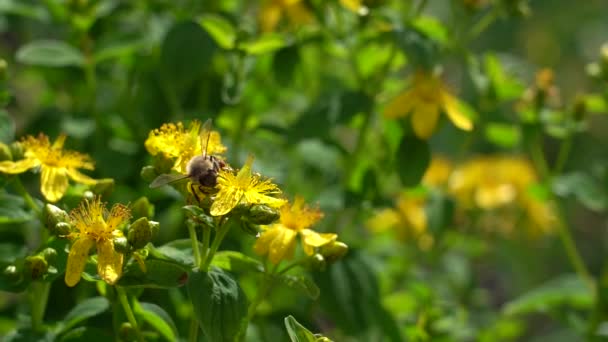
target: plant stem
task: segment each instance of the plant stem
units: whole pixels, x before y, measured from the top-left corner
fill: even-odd
[[[31,312],[31,322],[33,330],[39,332],[43,331],[43,320],[48,300],[50,289],[50,283],[48,282],[36,281],[38,282],[34,282],[30,288]]]
[[[194,257],[195,266],[199,267],[203,264],[202,260],[198,243],[198,240],[195,228],[195,224],[191,224],[187,223],[187,226],[192,245],[192,249]]]
[[[42,211],[40,207],[38,205],[33,199],[27,191],[23,185],[19,177],[15,176],[13,179],[14,181],[15,187],[17,191],[24,199],[27,205],[40,217],[41,217]]]
[[[276,273],[278,267],[278,263],[269,271],[271,272],[262,274],[262,280],[259,291],[256,294],[254,298],[249,306],[247,315],[245,321],[237,335],[236,341],[240,341],[246,333],[249,324],[252,319],[255,315],[258,306],[265,298],[273,285],[273,277]],[[267,270],[267,268],[264,269]]]
[[[211,229],[207,227],[203,227],[203,239],[202,244],[203,242],[202,255],[202,260],[200,264],[198,265],[200,270],[200,268],[206,261],[208,257],[210,240],[211,233]]]
[[[498,17],[499,12],[495,7],[485,14],[471,29],[467,37],[468,41],[475,39],[477,37],[487,29]]]
[[[221,243],[225,237],[230,227],[230,220],[225,220],[219,226],[208,253],[201,269],[202,271],[207,272],[214,255],[217,251]]]
[[[565,217],[563,217],[562,209],[558,207],[556,210],[559,216],[557,226],[558,232],[568,258],[576,273],[582,278],[592,291],[595,291],[595,282],[593,277],[587,268],[577,248],[571,233],[566,223]],[[557,201],[555,201],[556,205],[557,207]]]
[[[192,318],[190,324],[189,334],[189,338],[188,341],[191,342],[197,342],[198,340],[198,334],[200,329],[197,321],[196,318]]]
[[[557,175],[561,173],[567,161],[570,154],[572,148],[573,140],[571,135],[565,139],[561,142],[559,150],[557,159],[552,173],[553,175]]]
[[[137,338],[138,342],[143,342],[145,341],[136,320],[130,305],[125,291],[122,287],[116,286],[116,291],[117,295],[129,322],[135,331]]]

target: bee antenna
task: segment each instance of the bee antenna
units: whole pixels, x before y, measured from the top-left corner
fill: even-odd
[[[209,144],[211,134],[212,120],[213,119],[208,119],[204,124],[201,131],[201,148],[203,157],[207,157],[207,151]]]

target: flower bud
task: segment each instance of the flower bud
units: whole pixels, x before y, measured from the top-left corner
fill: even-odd
[[[82,199],[90,202],[94,200],[95,199],[95,195],[92,191],[86,190],[88,191],[84,191]]]
[[[67,212],[54,205],[47,203],[44,207],[43,212],[44,222],[47,228],[51,230],[59,223],[64,223],[69,222],[69,216]]]
[[[203,209],[197,206],[191,205],[182,207],[186,212],[186,213],[190,220],[196,225],[200,225],[204,227],[211,228],[215,228],[215,222],[213,218],[205,213]]]
[[[116,236],[118,237],[114,237],[113,242],[115,251],[122,254],[127,254],[129,251],[129,243],[126,237],[122,236]]]
[[[0,161],[11,160],[12,160],[12,154],[9,146],[2,143],[0,143]]]
[[[51,233],[59,237],[63,237],[67,236],[71,232],[73,228],[72,225],[66,222],[60,222],[56,224],[56,225],[49,229]]]
[[[149,202],[148,198],[144,196],[136,200],[131,206],[131,211],[133,218],[137,219],[143,217],[152,218],[154,215],[154,206]]]
[[[110,178],[105,178],[103,179],[99,179],[90,189],[94,192],[93,193],[101,195],[102,197],[106,197],[107,196],[113,191],[114,187],[114,180]]]
[[[325,259],[322,254],[316,253],[311,256],[309,256],[306,260],[306,264],[307,268],[308,268],[315,271],[323,271],[327,268],[326,267],[327,264]]]
[[[348,250],[348,246],[344,243],[339,241],[334,241],[330,243],[321,247],[320,252],[324,257],[328,263],[332,263],[342,258],[346,254]]]
[[[42,256],[38,255],[33,255],[35,256],[30,256],[26,257],[24,264],[25,271],[27,272],[26,274],[30,275],[32,280],[36,280],[41,278],[47,273],[48,269],[48,262]]]
[[[128,241],[131,246],[135,249],[140,249],[144,247],[151,241],[153,233],[150,223],[146,217],[141,217],[131,224],[128,231]]]
[[[22,274],[17,267],[18,266],[12,265],[8,265],[3,271],[3,275],[10,281],[13,283],[17,283],[21,281],[22,279]]]
[[[280,218],[280,214],[278,210],[270,207],[266,205],[254,205],[249,208],[247,215],[247,220],[252,223],[257,224],[265,225],[270,224],[274,222]]]
[[[137,339],[137,335],[136,331],[133,327],[129,322],[123,322],[120,327],[119,330],[120,341],[136,341]]]
[[[19,160],[23,158],[24,156],[24,150],[23,145],[19,142],[15,142],[11,144],[10,143],[10,148],[11,154],[13,158],[12,160]]]
[[[259,230],[257,226],[257,225],[247,221],[240,221],[240,226],[243,231],[253,236],[257,236],[259,234]]]
[[[56,250],[54,248],[48,247],[44,249],[37,255],[43,256],[42,257],[49,263],[53,263],[55,260],[58,254]]]
[[[158,175],[158,174],[153,166],[149,165],[145,166],[141,169],[140,174],[141,178],[146,182],[152,182]]]

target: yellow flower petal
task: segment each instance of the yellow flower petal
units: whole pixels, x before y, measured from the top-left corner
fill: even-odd
[[[89,250],[90,250],[95,241],[87,237],[83,237],[76,240],[71,247],[68,256],[66,269],[65,276],[65,282],[67,286],[72,287],[76,285],[79,281],[82,273],[85,267],[88,257]]]
[[[98,183],[98,180],[96,180],[85,175],[73,168],[68,168],[67,171],[68,176],[72,179],[78,183],[79,183],[87,185],[94,185]]]
[[[51,167],[43,165],[41,168],[41,191],[44,196],[47,200],[51,202],[55,202],[61,199],[65,193],[67,189],[68,185],[68,179],[66,169],[64,168]]]
[[[439,110],[438,106],[434,103],[418,103],[413,113],[412,119],[412,126],[415,134],[420,138],[424,139],[428,139],[433,133],[436,127],[439,116]]]
[[[123,254],[117,253],[114,249],[113,241],[108,239],[97,242],[98,264],[98,273],[104,281],[111,285],[115,284],[120,277],[122,273],[123,258],[124,258]]]
[[[226,214],[232,210],[240,201],[242,197],[244,192],[242,189],[234,187],[227,187],[219,191],[216,195],[216,197],[210,209],[210,214],[213,216],[221,216]]]
[[[384,117],[391,119],[402,117],[406,117],[411,111],[413,107],[414,100],[410,91],[405,91],[399,95],[389,103],[386,107],[384,111]]]
[[[36,167],[40,165],[40,161],[36,159],[32,158],[28,158],[20,160],[14,162],[12,161],[4,161],[0,162],[0,172],[11,174],[17,174],[22,173],[32,168]]]
[[[337,234],[330,233],[326,233],[322,234],[309,229],[305,229],[300,231],[303,237],[303,244],[304,250],[307,255],[312,255],[314,252],[314,248],[317,248],[334,241],[337,239]]]
[[[281,260],[288,259],[292,259],[295,249],[295,239],[298,233],[290,229],[282,228],[278,228],[277,232],[275,237],[270,244],[268,256],[270,261],[274,264],[278,264]]]
[[[470,118],[460,110],[459,105],[459,100],[443,90],[442,94],[443,102],[443,108],[449,118],[455,126],[463,130],[468,131],[473,130],[473,124]]]

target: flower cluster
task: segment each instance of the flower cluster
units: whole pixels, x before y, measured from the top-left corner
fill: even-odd
[[[20,144],[24,152],[23,159],[15,161],[6,160],[0,162],[0,172],[11,174],[19,174],[25,172],[30,169],[39,169],[41,176],[41,192],[46,199],[51,202],[57,202],[63,197],[67,190],[68,186],[68,178],[70,178],[78,183],[89,185],[97,184],[98,181],[87,176],[78,171],[78,169],[94,170],[94,166],[89,156],[73,151],[63,149],[64,144],[66,139],[66,135],[60,135],[52,145],[45,134],[40,134],[36,137],[30,136],[24,137]]]
[[[551,203],[533,194],[531,190],[538,180],[533,168],[527,160],[512,156],[486,156],[472,159],[453,168],[450,162],[440,157],[434,157],[422,180],[423,187],[403,192],[397,197],[395,207],[381,210],[368,220],[367,225],[370,230],[378,232],[392,229],[401,240],[415,240],[422,249],[427,249],[433,244],[433,238],[428,229],[428,215],[426,210],[429,191],[440,191],[455,200],[458,208],[462,210],[478,210],[481,215],[478,224],[484,229],[497,231],[501,233],[512,233],[519,222],[527,227],[530,234],[535,235],[553,232],[557,220]],[[517,221],[523,215],[524,221]]]

